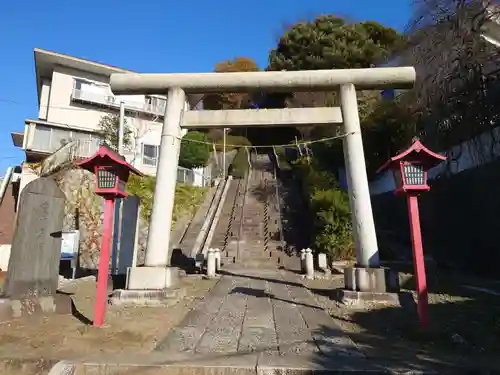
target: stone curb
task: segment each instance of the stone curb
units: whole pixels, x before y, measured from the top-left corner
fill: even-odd
[[[53,366],[48,374],[49,375],[74,375],[76,371],[76,364],[68,361],[63,360],[58,362]]]

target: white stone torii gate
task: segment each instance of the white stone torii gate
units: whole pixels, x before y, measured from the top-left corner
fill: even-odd
[[[346,136],[342,138],[356,251],[357,269],[366,270],[379,267],[379,254],[370,198],[357,102],[356,89],[403,89],[412,87],[417,76],[413,67],[393,68],[348,69],[332,70],[264,72],[161,74],[143,74],[127,73],[112,74],[110,84],[114,94],[168,94],[161,140],[155,192],[146,250],[145,267],[130,269],[128,288],[139,290],[160,290],[170,286],[175,280],[175,271],[170,265],[169,242],[182,128],[218,128],[292,126],[343,123]],[[266,109],[247,110],[185,111],[185,94],[267,91],[277,92],[312,91],[330,91],[339,90],[341,107],[325,108]],[[368,281],[358,280],[356,289],[373,290]]]

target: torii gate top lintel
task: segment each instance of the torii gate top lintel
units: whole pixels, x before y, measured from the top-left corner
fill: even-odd
[[[249,92],[257,90],[280,91],[331,91],[344,84],[352,84],[358,89],[404,89],[413,87],[416,77],[416,73],[414,67],[385,67],[381,68],[286,71],[215,73],[142,74],[136,73],[116,73],[111,75],[110,83],[113,94],[165,94],[170,88],[182,88],[187,94],[223,92]]]

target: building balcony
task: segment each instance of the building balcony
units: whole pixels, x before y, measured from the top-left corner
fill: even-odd
[[[124,101],[126,110],[133,111],[137,111],[148,115],[159,116],[163,116],[165,112],[166,102],[165,100],[154,97],[154,99],[159,99],[150,103],[127,100],[124,100],[119,97],[109,94],[94,92],[87,89],[80,89],[74,88],[70,99],[75,102],[103,106],[119,110],[121,100]]]
[[[69,127],[63,124],[54,123],[38,120],[25,120],[25,133],[13,133],[12,136],[14,145],[25,150],[27,154],[44,156],[52,154],[68,144],[77,141],[79,142],[79,147],[74,151],[81,157],[87,157],[92,155],[96,150],[101,141],[99,136],[94,132],[86,130]]]

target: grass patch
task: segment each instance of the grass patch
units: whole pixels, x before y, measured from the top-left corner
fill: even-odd
[[[174,223],[181,217],[186,214],[194,214],[199,206],[203,201],[205,194],[208,189],[204,188],[191,186],[184,184],[178,183],[176,187],[175,198],[173,213],[173,221]]]

